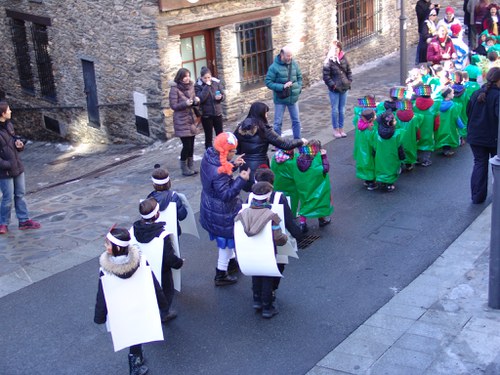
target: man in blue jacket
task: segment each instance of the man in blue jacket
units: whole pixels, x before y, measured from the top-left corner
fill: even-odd
[[[274,61],[269,68],[265,79],[265,83],[268,88],[273,91],[273,99],[275,107],[274,120],[274,130],[280,135],[285,108],[288,108],[292,123],[293,137],[296,139],[301,139],[301,126],[299,116],[298,99],[302,89],[302,74],[300,69],[293,57],[293,52],[289,46],[286,46],[281,49],[280,54],[276,56]]]

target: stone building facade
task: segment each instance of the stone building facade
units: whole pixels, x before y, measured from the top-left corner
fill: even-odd
[[[0,0],[0,37],[6,57],[0,63],[0,90],[5,93],[14,113],[14,118],[18,131],[34,139],[93,143],[124,142],[144,144],[173,137],[172,114],[168,104],[169,83],[181,66],[192,68],[192,77],[198,76],[201,65],[208,65],[225,84],[227,99],[223,110],[227,122],[235,121],[247,112],[250,103],[258,99],[267,99],[272,96],[262,79],[267,67],[283,45],[292,44],[307,86],[321,79],[321,64],[330,41],[337,38],[348,40],[347,49],[352,66],[381,57],[399,49],[399,11],[396,0],[266,0],[78,0]],[[414,4],[408,0],[406,4],[408,44],[417,40]]]

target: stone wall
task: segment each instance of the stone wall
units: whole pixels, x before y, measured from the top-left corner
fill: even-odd
[[[36,139],[64,139],[75,142],[119,142],[148,143],[158,139],[170,138],[173,134],[172,113],[168,105],[169,82],[181,66],[180,35],[169,34],[169,27],[271,8],[280,7],[279,15],[272,17],[273,48],[275,56],[283,45],[290,44],[297,50],[295,56],[301,68],[305,86],[321,80],[321,64],[330,41],[336,38],[336,0],[271,0],[265,1],[253,0],[241,1],[229,0],[166,12],[159,12],[157,0],[108,0],[66,1],[48,0],[38,3],[21,0],[0,0],[0,7],[29,14],[50,17],[52,24],[49,28],[50,50],[57,89],[58,100],[55,104],[42,99],[38,93],[33,97],[20,89],[9,25],[4,12],[0,12],[0,39],[5,47],[4,55],[13,57],[0,63],[0,90],[6,91],[13,108],[40,107],[80,107],[36,110],[19,110],[14,112],[14,119],[19,132]],[[245,115],[252,101],[271,98],[271,92],[264,86],[244,91],[240,85],[237,38],[234,23],[215,28],[216,57],[218,74],[225,85],[227,98],[224,108],[226,121],[236,121]],[[347,50],[352,67],[396,51],[399,47],[399,11],[395,6],[396,0],[378,0],[380,11],[379,32],[361,45]],[[86,59],[94,62],[100,110],[101,128],[95,128],[88,125],[81,59]],[[150,137],[137,134],[132,97],[134,91],[145,94],[149,104]],[[414,1],[406,0],[408,44],[414,43],[417,39],[415,18]],[[61,135],[45,129],[44,116],[58,120],[61,126]]]
[[[118,1],[112,0],[86,1],[66,0],[44,0],[40,3],[32,3],[25,0],[0,1],[1,7],[32,15],[50,17],[52,25],[48,27],[50,42],[50,52],[56,85],[58,102],[52,103],[40,98],[38,81],[34,84],[37,89],[35,97],[27,94],[20,88],[9,25],[4,11],[0,13],[0,36],[4,50],[4,56],[11,56],[7,69],[0,69],[0,89],[6,91],[12,107],[81,107],[81,109],[61,109],[30,111],[20,110],[13,115],[18,130],[37,140],[58,137],[44,128],[43,115],[59,121],[62,129],[60,138],[78,142],[121,142],[130,141],[139,143],[148,142],[153,138],[165,138],[162,112],[158,109],[149,110],[151,138],[136,133],[133,100],[133,92],[138,91],[148,96],[148,102],[161,102],[161,79],[158,73],[159,53],[157,44],[156,21],[158,10],[157,0]],[[88,125],[81,59],[94,61],[100,115],[101,127],[97,129]],[[33,76],[37,77],[35,59],[32,51]],[[28,37],[31,51],[32,45],[28,27]]]

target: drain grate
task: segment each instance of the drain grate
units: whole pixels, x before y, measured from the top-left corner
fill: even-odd
[[[308,235],[304,236],[302,240],[298,242],[297,246],[298,246],[299,249],[304,249],[308,247],[310,245],[316,240],[320,238],[320,236],[311,234],[312,235]]]

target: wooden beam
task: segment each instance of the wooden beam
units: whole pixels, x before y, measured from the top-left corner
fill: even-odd
[[[159,0],[159,6],[160,12],[162,12],[180,9],[186,8],[190,8],[198,6],[203,5],[214,3],[222,1],[223,0],[199,0],[195,2],[191,2],[188,0]]]
[[[276,7],[254,11],[216,18],[196,22],[169,26],[168,29],[169,35],[177,35],[207,29],[211,29],[230,24],[246,22],[268,17],[274,17],[280,14],[281,7]]]
[[[6,9],[6,15],[11,18],[18,19],[30,22],[47,26],[51,26],[51,19],[47,17],[41,16],[31,15],[33,14],[22,13],[17,11]]]

